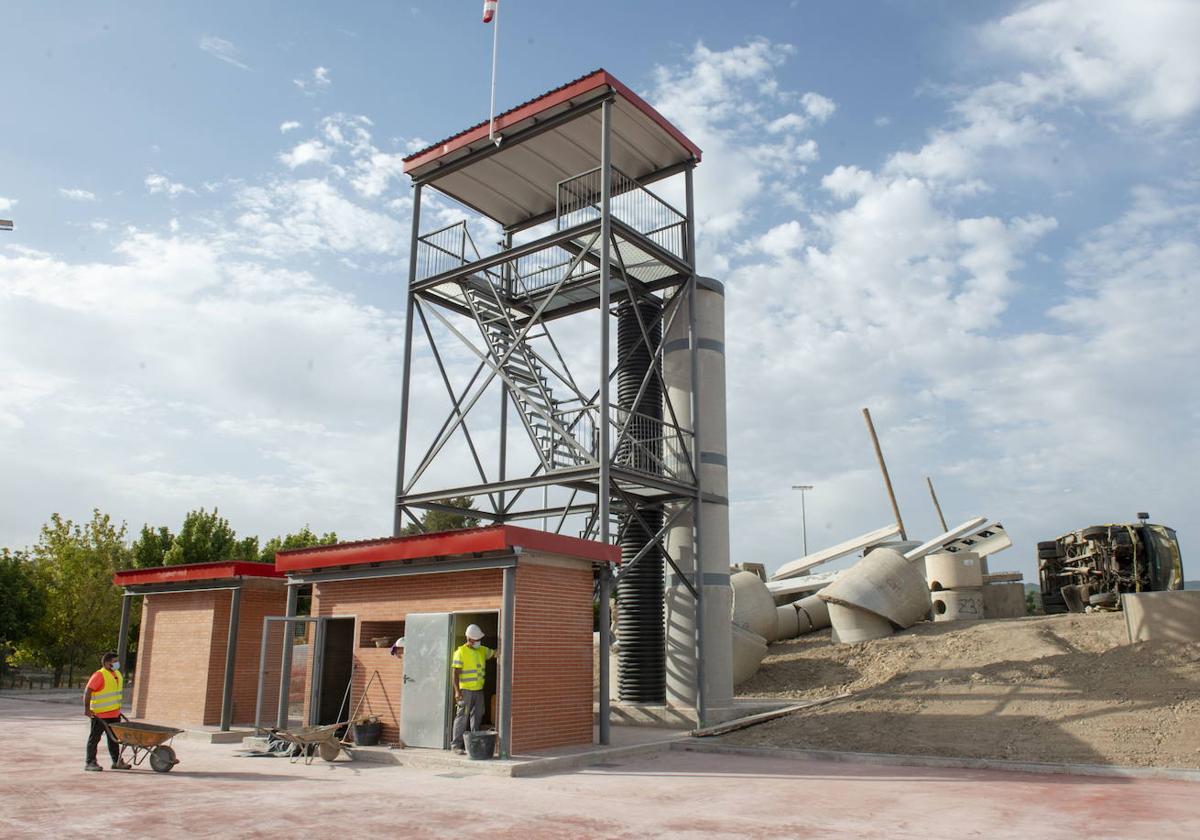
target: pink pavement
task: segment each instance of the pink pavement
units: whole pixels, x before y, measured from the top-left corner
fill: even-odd
[[[894,768],[692,753],[666,752],[572,772],[532,778],[514,778],[346,761],[291,765],[286,759],[235,757],[236,747],[180,739],[175,742],[181,763],[167,775],[148,770],[81,772],[86,723],[76,706],[0,698],[0,742],[5,746],[0,786],[0,838],[84,836],[93,833],[100,819],[115,837],[255,837],[351,835],[416,838],[485,837],[489,840],[553,838],[759,838],[800,837],[887,838],[974,837],[1054,840],[1069,838],[1200,838],[1199,786],[1191,782],[1052,776],[988,771]]]

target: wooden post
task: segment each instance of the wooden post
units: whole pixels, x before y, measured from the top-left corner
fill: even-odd
[[[949,530],[937,497],[930,476],[925,476],[935,509],[944,532]]]
[[[868,408],[863,408],[862,412],[868,428],[883,477],[886,489],[893,511],[896,523],[899,529],[901,540],[907,540],[906,531],[903,524],[900,512],[880,445]]]

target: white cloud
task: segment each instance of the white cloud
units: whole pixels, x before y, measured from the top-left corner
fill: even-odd
[[[803,116],[788,109],[797,96],[781,88],[775,71],[795,52],[793,47],[759,38],[721,52],[698,43],[682,66],[657,66],[650,101],[704,150],[705,162],[695,172],[701,255],[719,272],[726,265],[722,244],[751,221],[756,203],[766,192],[779,202],[802,207],[801,183],[808,165],[819,157],[816,142],[799,136],[817,113],[827,117],[833,102],[813,92],[799,98],[814,109]]]
[[[293,79],[293,84],[306,95],[314,95],[320,90],[329,87],[332,83],[329,69],[323,66],[317,66],[312,72],[310,77]]]
[[[1141,0],[1137,4],[1118,0],[1049,0],[1028,5],[982,29],[982,40],[987,46],[1014,54],[1038,68],[1039,77],[1057,96],[1101,104],[1140,125],[1168,122],[1183,118],[1200,109],[1200,5],[1188,0]]]
[[[0,196],[0,212],[6,212],[11,210],[18,202],[16,199],[12,199]]]
[[[823,123],[827,121],[837,109],[836,103],[831,99],[815,92],[806,92],[801,99],[802,104],[807,114],[818,122]]]
[[[251,69],[238,58],[238,50],[234,44],[227,40],[214,36],[204,36],[199,41],[198,45],[201,50],[224,62],[244,70]]]
[[[279,160],[292,169],[310,163],[328,163],[334,151],[317,140],[309,140],[297,144],[291,151],[279,154]]]
[[[310,251],[355,252],[378,255],[395,255],[402,243],[407,244],[404,226],[392,217],[363,207],[342,196],[334,186],[322,180],[307,179],[298,181],[280,181],[267,186],[247,187],[238,194],[236,223],[242,239],[251,251],[281,259]]]
[[[281,133],[286,133],[301,127],[301,123],[296,121],[286,121],[280,124],[279,129]]]
[[[97,200],[97,196],[93,192],[78,188],[59,188],[59,193],[64,197],[74,201],[89,202],[93,202]]]
[[[164,194],[171,198],[186,194],[195,194],[194,190],[181,183],[171,181],[168,177],[157,173],[151,173],[146,177],[144,182],[149,194]]]

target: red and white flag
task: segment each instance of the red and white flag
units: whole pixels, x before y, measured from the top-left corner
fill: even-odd
[[[498,0],[484,0],[482,22],[489,23],[493,21],[497,10]]]

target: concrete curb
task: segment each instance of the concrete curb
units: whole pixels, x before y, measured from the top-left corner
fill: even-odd
[[[703,743],[694,739],[669,743],[668,748],[673,750],[784,759],[798,761],[814,761],[881,766],[906,766],[951,769],[971,769],[1040,774],[1139,779],[1160,779],[1200,783],[1200,770],[1171,768],[1023,762],[976,758],[845,752],[838,751],[736,746],[716,743]]]
[[[673,739],[623,746],[602,748],[564,755],[509,759],[475,760],[436,750],[394,749],[387,747],[350,747],[354,761],[427,770],[448,771],[504,777],[527,777],[583,769],[591,765],[606,763],[615,760],[668,751]],[[244,739],[243,744],[249,748],[265,748],[266,738],[254,737]]]

